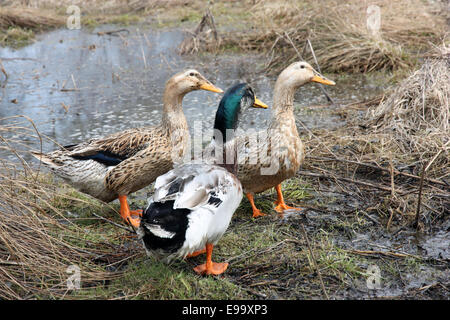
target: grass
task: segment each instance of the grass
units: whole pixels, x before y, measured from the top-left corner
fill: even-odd
[[[11,27],[4,31],[0,31],[0,45],[7,46],[15,48],[19,48],[24,46],[30,43],[34,38],[34,34],[33,30],[30,30],[19,27]]]
[[[312,42],[321,69],[328,72],[369,73],[373,71],[403,72],[416,66],[420,57],[435,44],[439,44],[446,35],[444,9],[439,10],[439,3],[435,6],[419,1],[402,1],[394,2],[380,0],[375,3],[381,10],[381,22],[380,36],[371,36],[366,26],[368,2],[362,1],[349,1],[344,5],[334,0],[320,1],[261,1],[252,4],[248,3],[244,11],[248,14],[235,17],[236,21],[227,25],[237,26],[223,29],[219,43],[219,51],[240,48],[241,50],[260,53],[265,52],[269,58],[265,70],[277,74],[289,63],[299,59],[297,49],[306,60],[312,61],[313,57],[310,50],[304,50],[306,38]],[[212,6],[213,15],[221,18],[224,11],[216,6]],[[203,50],[217,50],[217,46],[212,46],[205,42]],[[234,17],[234,13],[230,11],[225,16]]]
[[[100,297],[107,298],[111,298],[112,295],[116,297],[131,297],[134,299],[155,299],[162,300],[185,299],[195,299],[199,297],[210,300],[221,299],[232,299],[238,297],[246,298],[246,294],[239,289],[239,287],[230,282],[225,278],[206,278],[200,277],[193,273],[186,262],[179,262],[169,266],[160,262],[145,258],[133,261],[127,268],[123,277],[110,283],[107,289],[103,289],[100,293]],[[87,291],[85,296],[89,297],[92,293]]]
[[[193,267],[204,262],[204,256],[178,261],[168,265],[145,256],[142,246],[132,234],[93,215],[101,216],[119,225],[122,221],[116,211],[117,204],[107,206],[76,191],[48,175],[41,173],[40,188],[53,190],[50,200],[41,213],[35,216],[39,221],[52,217],[69,224],[51,224],[43,230],[66,245],[89,252],[96,248],[97,253],[93,256],[68,255],[62,265],[76,264],[81,266],[82,286],[80,290],[66,292],[48,290],[53,285],[58,285],[59,281],[44,276],[32,295],[27,297],[65,299],[200,299],[208,300],[227,299],[325,299],[314,264],[318,265],[328,296],[342,299],[349,288],[358,288],[359,292],[352,297],[369,298],[370,292],[365,286],[367,267],[374,264],[380,267],[384,282],[394,286],[400,286],[402,276],[418,274],[428,265],[423,259],[410,255],[403,257],[380,256],[375,249],[374,254],[360,254],[348,248],[357,235],[383,231],[360,213],[346,213],[343,207],[333,214],[294,213],[281,220],[273,210],[274,192],[269,190],[256,198],[256,204],[266,212],[268,216],[252,220],[248,201],[244,199],[233,218],[230,227],[213,252],[213,259],[219,262],[228,261],[230,265],[226,273],[219,277],[201,277],[192,272]],[[313,182],[295,178],[282,184],[288,204],[313,206],[318,195]],[[32,268],[25,270],[8,266],[8,271],[20,277],[31,277],[38,271]],[[330,210],[337,197],[321,197],[321,207]],[[305,237],[301,231],[302,225],[306,227],[314,258],[308,248]],[[14,294],[23,296],[22,290],[13,286]],[[54,243],[53,250],[61,250],[58,243]],[[45,259],[39,267],[46,270]],[[2,297],[9,297],[0,287]],[[61,273],[62,283],[67,275]],[[438,278],[443,276],[438,272]]]

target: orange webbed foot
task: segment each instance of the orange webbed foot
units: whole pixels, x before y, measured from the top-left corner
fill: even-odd
[[[267,215],[265,213],[261,212],[261,210],[255,208],[254,210],[253,208],[253,213],[252,217],[255,218]]]
[[[228,263],[218,263],[212,262],[209,267],[207,267],[207,263],[196,266],[194,269],[195,272],[202,275],[219,275],[225,272],[228,266]]]
[[[135,229],[139,227],[142,214],[142,210],[130,210],[129,207],[126,196],[119,196],[120,206],[120,214],[123,219],[128,223],[132,225]]]
[[[142,209],[137,209],[139,210],[131,210],[130,213],[131,215],[135,215],[141,217],[142,217],[143,211]]]
[[[277,201],[275,201],[274,204],[278,205],[273,209],[279,213],[282,213],[286,210],[299,210],[299,211],[303,210],[303,208],[293,207],[287,205],[283,202],[284,203],[280,203]]]
[[[224,273],[228,266],[228,263],[216,263],[211,260],[213,248],[213,244],[207,243],[206,246],[206,262],[207,263],[196,266],[194,269],[195,272],[202,275],[218,275]]]
[[[280,217],[283,217],[283,214],[285,210],[303,210],[302,208],[298,208],[289,206],[285,203],[281,188],[281,184],[278,184],[275,188],[277,192],[278,199],[274,202],[277,206],[274,209],[278,212]]]
[[[127,222],[133,226],[135,228],[139,228],[141,219],[140,218],[140,217],[135,215],[131,215],[127,218]]]
[[[253,214],[252,217],[255,218],[262,216],[265,216],[266,214],[262,212],[258,209],[256,207],[254,202],[254,198],[252,193],[246,193],[246,195],[251,205]]]

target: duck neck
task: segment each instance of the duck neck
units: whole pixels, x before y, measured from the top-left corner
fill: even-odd
[[[225,142],[222,149],[223,154],[222,155],[222,161],[218,165],[224,168],[229,172],[235,175],[237,175],[238,170],[237,151],[237,145],[234,137],[231,139]]]
[[[222,151],[221,159],[216,156],[216,163],[235,175],[237,174],[238,165],[237,162],[237,145],[235,139],[235,133],[239,120],[240,108],[240,104],[226,106],[226,103],[221,102],[217,112],[214,127],[216,133],[214,136],[215,143],[217,143]]]
[[[295,91],[296,91],[294,87],[283,84],[285,83],[280,79],[278,79],[275,85],[273,103],[273,121],[277,122],[288,117],[294,117],[293,110],[293,106]]]
[[[181,93],[177,92],[170,86],[166,86],[163,99],[163,104],[162,125],[168,129],[170,133],[177,130],[188,130],[187,122],[182,108],[182,101],[184,97],[185,93]]]

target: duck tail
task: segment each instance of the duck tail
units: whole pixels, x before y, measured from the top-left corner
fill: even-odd
[[[59,166],[62,164],[52,157],[50,155],[38,152],[31,151],[30,153],[37,159],[41,161],[43,163],[51,167],[58,166]]]

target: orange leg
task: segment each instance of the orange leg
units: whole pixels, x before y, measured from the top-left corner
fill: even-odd
[[[195,257],[201,254],[206,253],[206,248],[204,249],[199,250],[187,255],[185,258],[190,258]]]
[[[131,211],[128,204],[127,200],[127,196],[123,195],[119,196],[120,208],[120,213],[122,217],[126,222],[131,224],[132,225],[136,228],[138,228],[140,224],[140,218],[142,215],[142,210],[135,210]]]
[[[214,275],[218,275],[224,273],[228,266],[228,263],[218,263],[212,262],[211,257],[212,257],[213,245],[207,243],[206,246],[206,250],[207,258],[206,263],[195,267],[194,271],[199,274]]]
[[[253,217],[254,218],[261,216],[265,216],[267,214],[265,214],[258,209],[256,207],[254,201],[253,194],[251,193],[246,193],[246,195],[248,199],[250,202],[252,208],[253,214],[252,218]]]
[[[275,187],[277,192],[278,198],[278,200],[274,202],[277,206],[274,208],[279,214],[282,218],[284,210],[304,210],[301,208],[291,207],[285,204],[284,199],[281,188],[281,184],[279,184]]]

